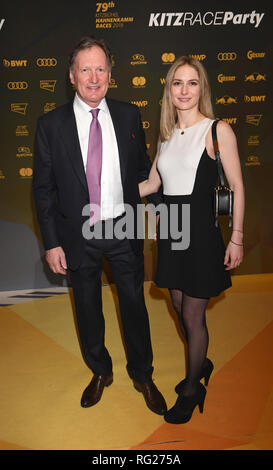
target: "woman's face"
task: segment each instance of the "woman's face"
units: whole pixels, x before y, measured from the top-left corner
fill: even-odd
[[[200,80],[199,75],[195,68],[187,64],[186,64],[179,67],[176,71],[173,77],[170,88],[170,93],[173,105],[179,110],[183,111],[190,110],[194,108],[198,109],[199,101],[201,93]]]

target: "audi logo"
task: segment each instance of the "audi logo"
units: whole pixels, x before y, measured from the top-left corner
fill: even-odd
[[[217,57],[219,61],[232,61],[236,60],[237,56],[237,53],[233,52],[221,52],[219,53],[218,53]]]
[[[8,82],[7,85],[8,89],[11,90],[24,90],[28,88],[28,83],[25,81],[14,81],[12,82]]]
[[[55,67],[57,64],[57,59],[55,58],[39,58],[36,60],[36,64],[40,67]]]

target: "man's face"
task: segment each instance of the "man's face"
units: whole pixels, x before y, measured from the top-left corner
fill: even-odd
[[[94,108],[97,107],[106,94],[108,89],[111,75],[108,65],[106,56],[103,50],[99,46],[94,46],[88,49],[81,50],[77,55],[74,63],[70,70],[70,78],[71,82],[75,87],[78,95],[85,103]]]

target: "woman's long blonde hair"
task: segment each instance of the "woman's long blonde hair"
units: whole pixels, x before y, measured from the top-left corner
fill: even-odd
[[[186,64],[192,66],[197,71],[200,81],[200,85],[201,91],[199,103],[199,109],[202,114],[211,119],[214,119],[214,115],[211,100],[211,93],[207,73],[203,65],[197,60],[188,56],[180,56],[170,68],[167,74],[162,103],[160,123],[160,136],[161,142],[167,140],[171,137],[175,125],[177,121],[177,111],[172,102],[170,91],[172,81],[175,73],[178,68]]]

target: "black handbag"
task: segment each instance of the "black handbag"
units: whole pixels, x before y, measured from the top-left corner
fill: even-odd
[[[232,190],[225,185],[225,180],[224,171],[222,166],[218,144],[216,131],[217,121],[214,121],[212,127],[212,135],[214,150],[216,158],[219,180],[219,185],[214,188],[214,204],[215,222],[215,226],[218,227],[218,216],[228,216],[228,226],[231,227],[232,225],[233,211],[233,206],[234,194]]]

